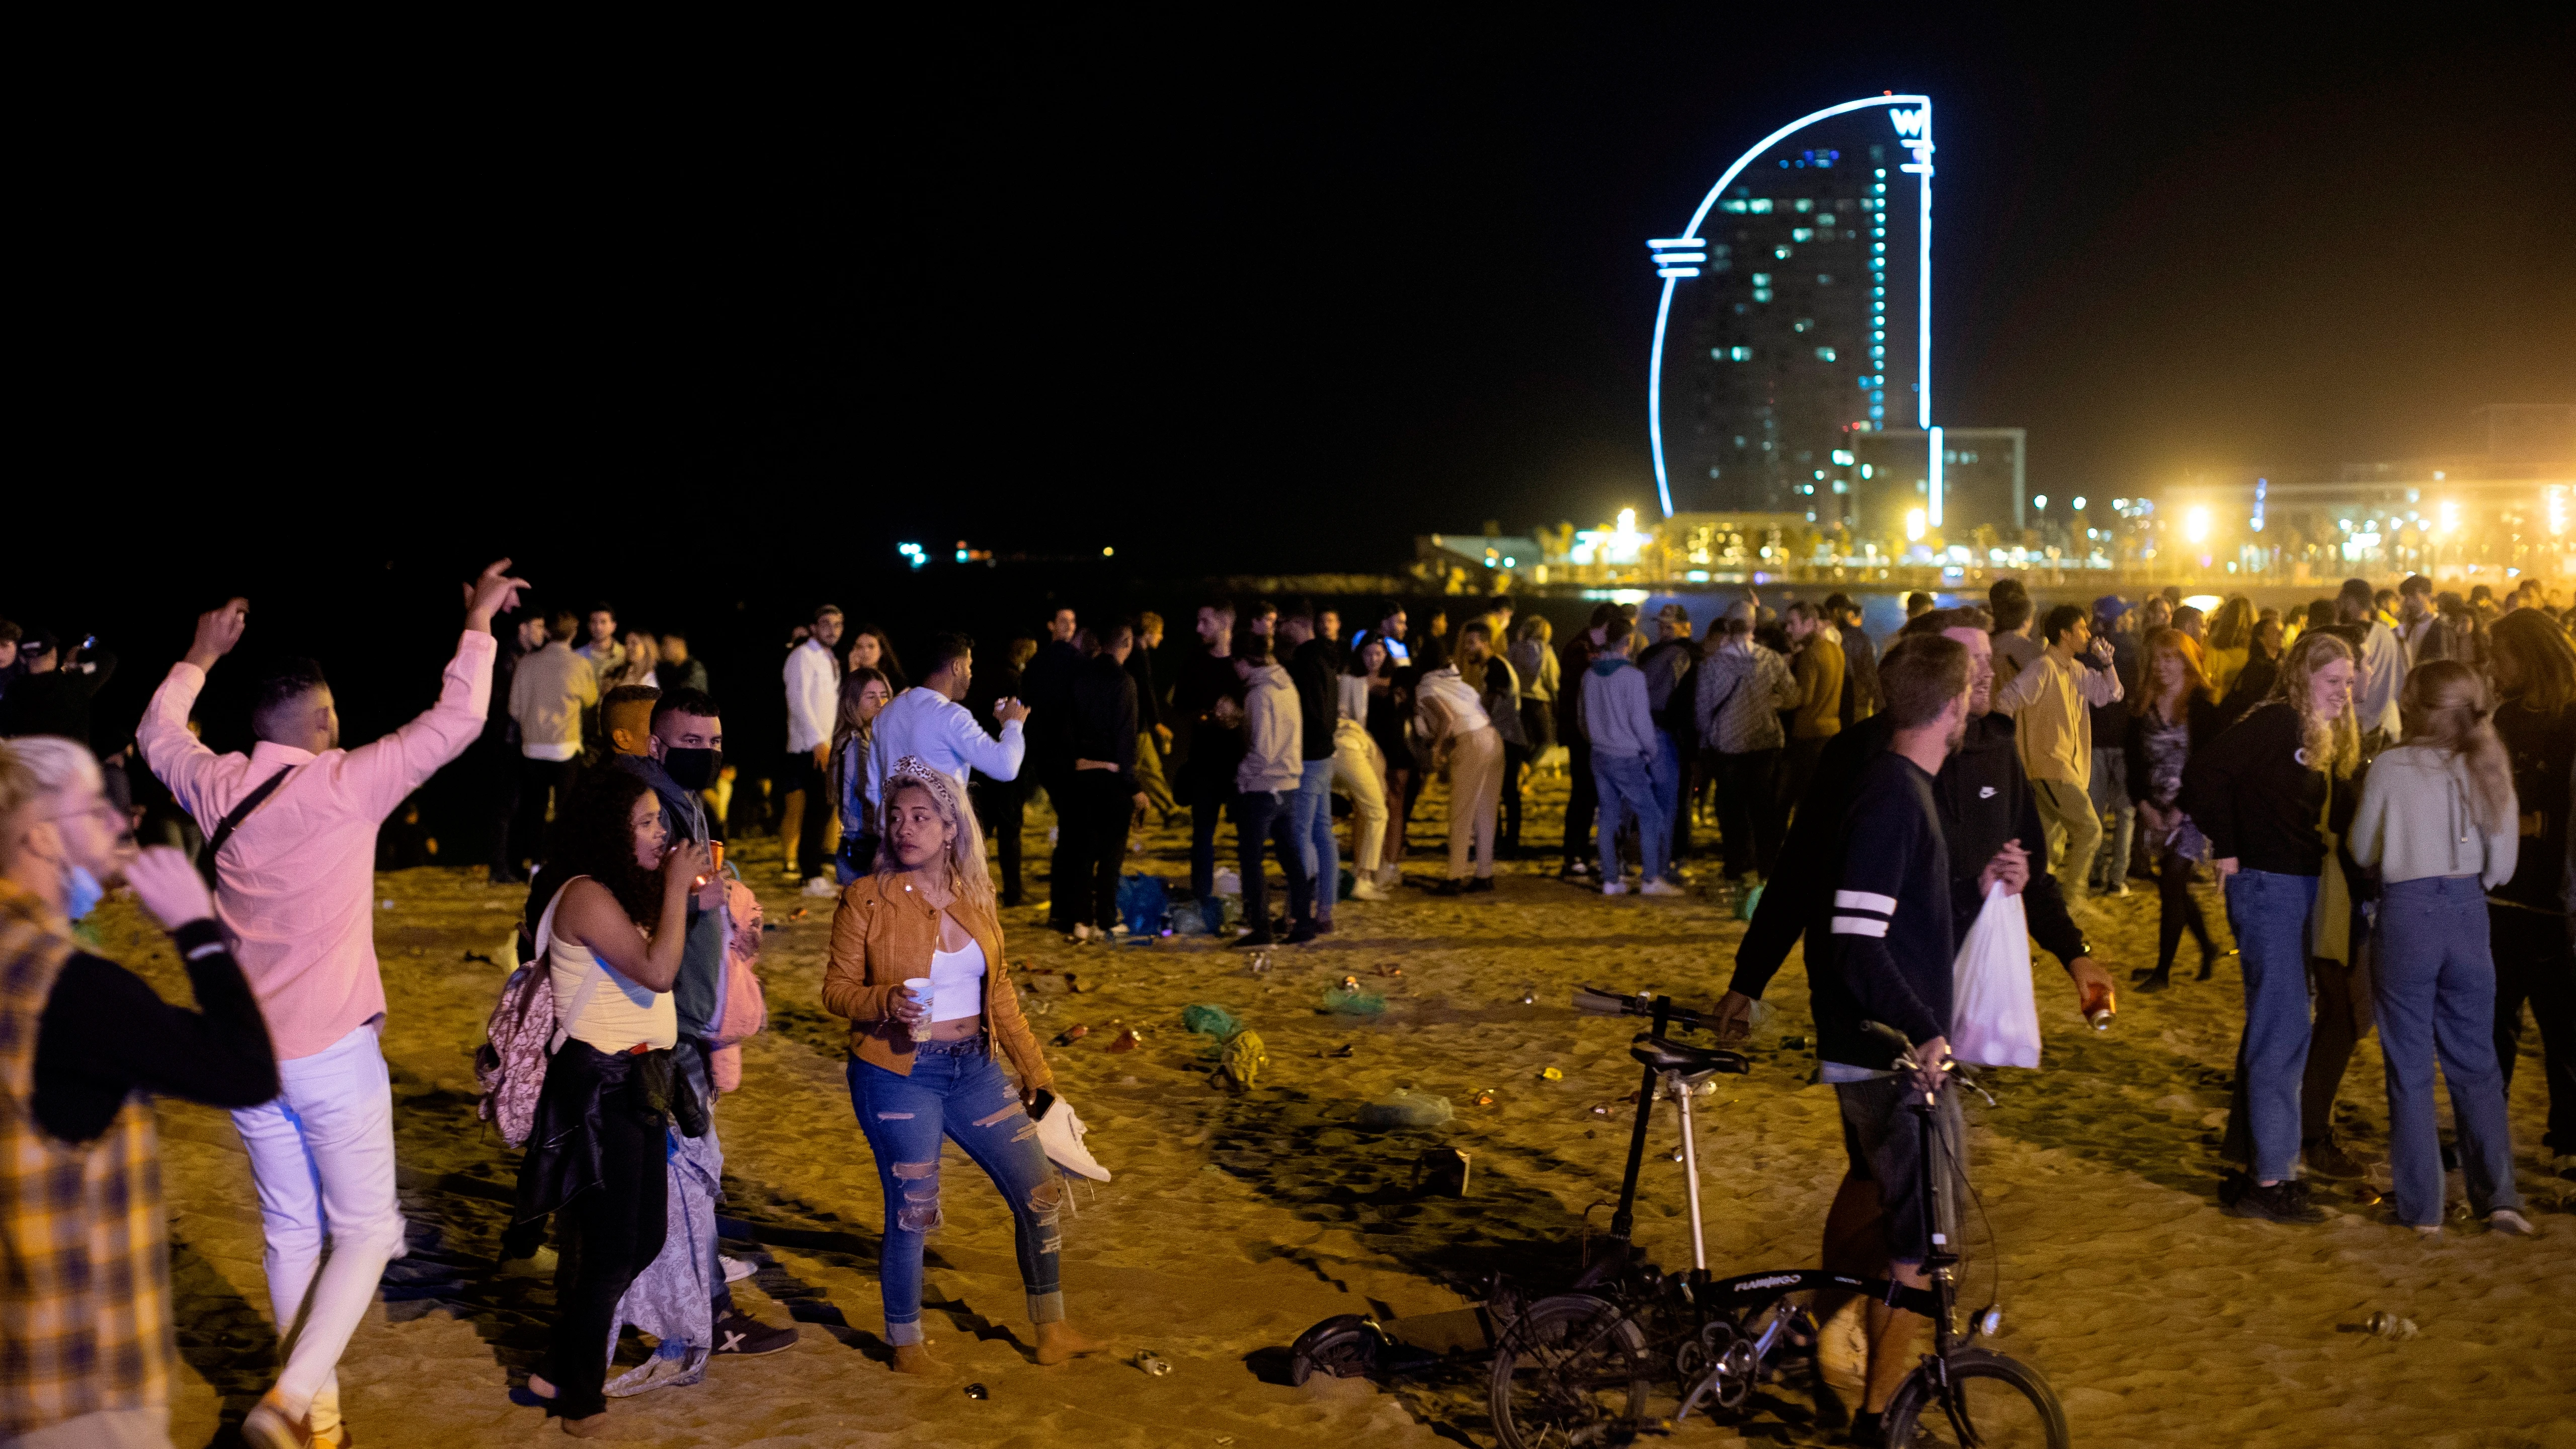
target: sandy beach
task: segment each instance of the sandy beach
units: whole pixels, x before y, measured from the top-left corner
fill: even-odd
[[[832,902],[795,896],[768,839],[733,854],[765,900],[771,1030],[747,1046],[743,1089],[721,1103],[730,1251],[762,1265],[736,1292],[764,1321],[800,1323],[802,1342],[773,1357],[714,1363],[705,1384],[618,1402],[613,1412],[634,1441],[667,1446],[1193,1446],[1490,1444],[1481,1363],[1391,1383],[1281,1380],[1278,1349],[1335,1312],[1406,1316],[1459,1308],[1493,1270],[1541,1285],[1566,1272],[1587,1217],[1597,1231],[1618,1188],[1632,1025],[1568,1010],[1577,983],[1714,1002],[1743,928],[1703,887],[1678,900],[1603,899],[1552,879],[1554,860],[1513,863],[1493,895],[1342,903],[1335,935],[1275,954],[1266,974],[1204,937],[1075,947],[1013,910],[1006,945],[1041,1030],[1091,1029],[1051,1058],[1116,1181],[1075,1192],[1064,1261],[1071,1312],[1110,1349],[1059,1369],[1035,1365],[1002,1203],[952,1146],[944,1228],[933,1240],[926,1321],[956,1381],[931,1387],[891,1374],[877,1331],[878,1185],[843,1084],[842,1025],[818,1005]],[[1986,1223],[1970,1226],[1969,1299],[1997,1275],[2010,1321],[2000,1347],[2046,1372],[2084,1444],[2576,1447],[2574,1186],[2541,1171],[2542,1078],[2529,1045],[2511,1103],[2518,1167],[2543,1238],[2517,1241],[2466,1222],[2429,1248],[2390,1221],[2373,1184],[2320,1184],[2328,1225],[2293,1229],[2221,1215],[2217,1147],[2239,1019],[2240,983],[2232,956],[2212,981],[2125,1000],[2107,1034],[2086,1029],[2053,961],[2037,967],[2048,1055],[2040,1070],[1993,1073],[1999,1106],[1968,1111]],[[378,928],[410,1245],[340,1368],[344,1413],[371,1447],[561,1442],[552,1424],[509,1394],[542,1352],[552,1287],[491,1272],[517,1162],[475,1118],[471,1066],[523,891],[484,885],[480,870],[428,868],[380,876]],[[184,1371],[175,1396],[177,1443],[227,1444],[275,1364],[255,1197],[239,1142],[224,1113],[165,1102],[160,1113]],[[1725,1271],[1808,1264],[1843,1161],[1831,1089],[1812,1087],[1804,977],[1795,959],[1774,986],[1751,1077],[1722,1078],[1700,1121],[1713,1265]],[[1639,1239],[1667,1267],[1689,1259],[1676,1125],[1659,1115],[1639,1210]],[[1212,1084],[1213,1045],[1180,1022],[1191,1003],[1221,1004],[1265,1038],[1270,1064],[1249,1094]],[[1741,1422],[1687,1424],[1678,1442],[1825,1444],[1797,1394],[1763,1392]],[[2151,959],[2156,902],[2148,891],[2076,908],[2119,980]],[[184,997],[176,960],[129,900],[94,920],[106,952]],[[2385,1105],[2375,1036],[2364,1043],[2340,1099],[2345,1138],[2360,1157],[2384,1154]],[[1362,1131],[1357,1107],[1399,1087],[1448,1097],[1457,1117],[1435,1130]],[[1465,1198],[1417,1192],[1416,1161],[1452,1146],[1474,1156]],[[1186,881],[1186,830],[1157,830],[1134,867]],[[1386,999],[1375,1018],[1329,1011],[1325,993],[1349,975]],[[1534,800],[1528,840],[1555,842],[1562,782]],[[1040,898],[1048,814],[1031,810],[1027,850]],[[1443,799],[1435,785],[1416,820],[1416,842],[1439,842]],[[2421,1325],[2405,1342],[2361,1330],[2382,1309]],[[1435,881],[1441,862],[1422,852],[1405,861],[1410,884]]]

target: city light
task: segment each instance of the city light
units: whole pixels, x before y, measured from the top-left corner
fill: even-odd
[[[2072,501],[2072,508],[2076,511],[2080,512],[2085,510],[2087,501],[2084,496],[2078,495]]]
[[[1909,542],[1920,542],[1926,535],[1926,522],[1925,511],[1921,509],[1913,509],[1908,511],[1905,517],[1906,534]]]
[[[1679,235],[1648,242],[1662,284],[1650,357],[1648,409],[1651,451],[1661,511],[1668,518],[1675,513],[1660,421],[1662,364],[1675,284],[1697,276],[1699,267],[1673,264],[1706,246],[1699,230],[1726,190],[1757,157],[1797,131],[1824,119],[1872,107],[1888,107],[1900,143],[1915,159],[1898,169],[1920,176],[1918,236],[1918,360],[1916,381],[1918,426],[1931,429],[1931,342],[1931,198],[1933,139],[1931,104],[1929,96],[1885,94],[1823,108],[1780,128],[1740,155],[1710,188]],[[1939,451],[1933,443],[1932,521],[1939,522]],[[1873,418],[1882,415],[1883,405],[1872,407]]]
[[[2564,532],[2568,521],[2567,500],[2567,488],[2563,485],[2551,485],[2544,489],[2548,531],[2554,535]]]
[[[2044,494],[2038,494],[2032,500],[2035,510],[2044,511],[2048,503],[2048,497]]]
[[[1928,428],[1929,476],[1927,492],[1928,500],[1928,521],[1933,526],[1940,526],[1943,521],[1943,501],[1945,489],[1944,462],[1944,429],[1936,426]]]
[[[2460,512],[2460,504],[2455,501],[2444,501],[2438,506],[2439,524],[2439,531],[2446,535],[2455,532],[2459,524]],[[2556,511],[2553,506],[2552,532],[2557,532]]]
[[[2196,546],[2206,540],[2210,532],[2211,518],[2209,510],[2204,507],[2194,507],[2187,512],[2185,523],[2185,533],[2188,540]]]
[[[926,565],[926,555],[921,545],[917,543],[900,543],[897,552],[908,559],[910,566],[917,569]]]

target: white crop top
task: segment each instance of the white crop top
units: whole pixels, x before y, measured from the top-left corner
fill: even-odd
[[[933,984],[931,1022],[935,1023],[977,1016],[982,1012],[982,986],[988,965],[979,943],[970,937],[964,949],[955,953],[933,950],[930,975]]]
[[[624,1053],[639,1043],[658,1049],[672,1048],[678,1039],[674,994],[653,991],[615,972],[576,940],[554,937],[551,929],[564,894],[559,890],[540,919],[535,947],[548,964],[559,1031],[606,1054]]]

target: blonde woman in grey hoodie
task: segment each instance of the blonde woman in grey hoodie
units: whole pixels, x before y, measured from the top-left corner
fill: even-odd
[[[2531,1235],[2513,1175],[2504,1091],[2492,1034],[2496,985],[2484,891],[2512,879],[2518,858],[2518,813],[2505,749],[2489,721],[2491,706],[2482,678],[2457,661],[2432,660],[2411,672],[2402,691],[2407,743],[2378,755],[2368,773],[2348,839],[2355,860],[2380,874],[2379,949],[2374,987],[2389,1099],[2393,1196],[2398,1220],[2429,1241],[2441,1236],[2445,1187],[2433,1098],[2435,1057],[2448,1084],[2471,1208],[2498,1232]]]

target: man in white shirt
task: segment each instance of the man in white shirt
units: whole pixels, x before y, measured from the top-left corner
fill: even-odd
[[[2344,581],[2337,600],[2338,623],[2364,626],[2367,631],[2359,656],[2353,691],[2364,756],[2366,760],[2402,737],[2402,723],[2399,705],[2407,664],[2405,650],[2395,631],[2379,617],[2372,589],[2366,580],[2355,578]]]
[[[2434,633],[2438,624],[2438,611],[2434,602],[2432,580],[2418,573],[2405,579],[2399,587],[2399,612],[2396,630],[2407,666],[2411,668],[2424,659],[2423,645]]]
[[[589,662],[596,676],[606,677],[621,669],[625,663],[625,650],[618,634],[616,614],[609,604],[602,602],[593,605],[583,621],[587,640],[572,651]]]
[[[870,816],[874,819],[882,808],[880,783],[899,761],[910,756],[952,778],[962,799],[970,768],[998,782],[1017,779],[1026,753],[1024,724],[1032,711],[1020,700],[1008,697],[997,700],[992,714],[1002,723],[999,737],[986,734],[960,702],[967,695],[972,679],[972,640],[959,634],[939,634],[931,642],[928,677],[887,704],[873,723],[865,787]]]
[[[567,816],[583,750],[585,712],[598,706],[600,694],[593,665],[570,647],[581,621],[569,610],[557,610],[551,620],[551,639],[519,661],[511,678],[508,710],[520,733],[521,771],[518,807],[510,832],[509,860],[524,880],[526,864],[549,855],[548,820]]]
[[[796,842],[796,857],[783,863],[789,880],[825,881],[827,894],[832,877],[823,847],[832,804],[826,798],[826,770],[837,713],[841,663],[835,651],[843,631],[844,615],[837,606],[826,604],[816,611],[806,638],[791,650],[783,668],[787,721],[786,760],[780,783],[787,795],[781,837]]]

